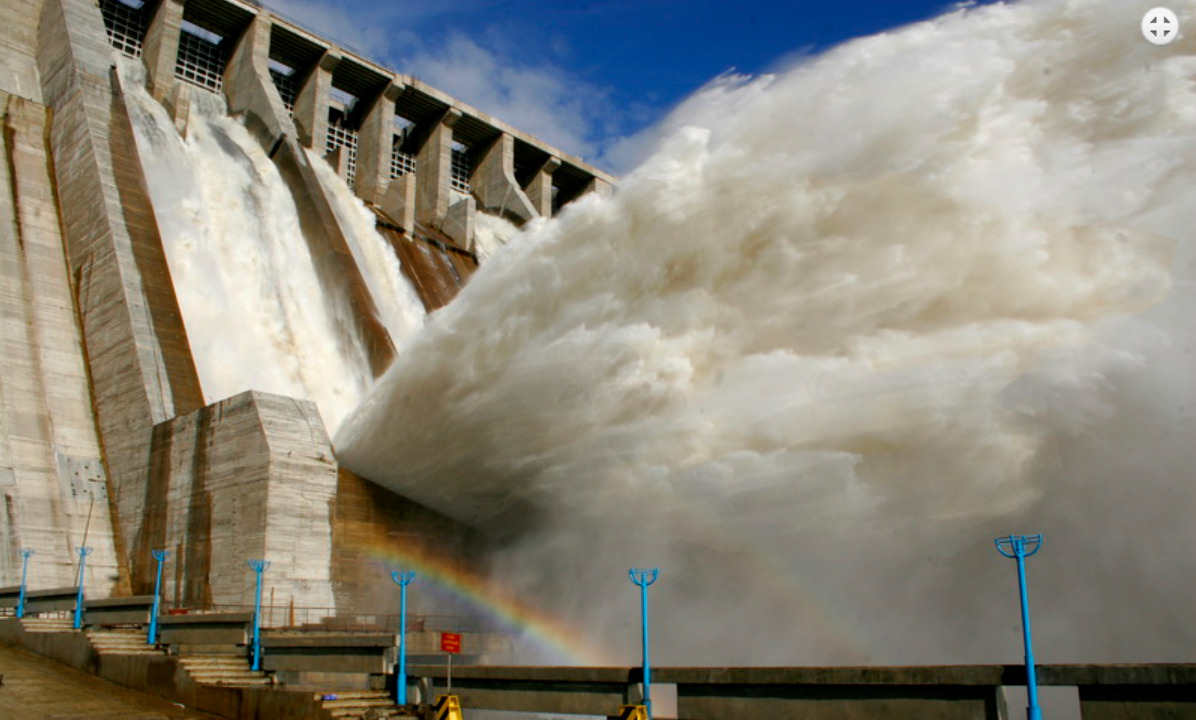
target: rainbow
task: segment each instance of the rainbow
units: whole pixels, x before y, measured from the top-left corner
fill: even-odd
[[[591,644],[579,631],[500,587],[485,577],[449,559],[415,548],[393,546],[378,540],[365,545],[365,555],[378,564],[393,569],[416,570],[416,582],[432,583],[425,591],[472,604],[533,644],[532,650],[545,657],[545,663],[594,666],[618,664]]]

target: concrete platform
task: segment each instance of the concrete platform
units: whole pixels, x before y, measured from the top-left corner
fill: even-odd
[[[133,691],[12,646],[0,644],[0,672],[3,676],[3,683],[0,687],[0,717],[27,720],[50,720],[60,718],[75,720],[217,720],[216,716],[185,708],[165,700]]]

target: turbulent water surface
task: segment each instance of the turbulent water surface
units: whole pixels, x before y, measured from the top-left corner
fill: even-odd
[[[119,59],[123,85],[171,273],[206,400],[210,403],[250,389],[315,400],[330,431],[334,431],[372,383],[367,357],[352,329],[352,322],[321,285],[302,231],[295,203],[274,164],[240,122],[228,116],[222,98],[194,89],[187,131],[181,136],[165,110],[144,89],[144,69],[139,62]],[[348,229],[348,242],[394,342],[400,346],[423,325],[424,311],[413,289],[400,273],[397,257],[375,230],[363,207],[321,162],[316,164],[342,226]]]
[[[1040,661],[1189,660],[1196,629],[1189,619],[1196,569],[1193,482],[1193,236],[1196,225],[1196,36],[1159,49],[1142,41],[1137,25],[1149,2],[1058,0],[972,8],[843,47],[772,77],[722,79],[683,105],[666,124],[659,150],[608,199],[588,198],[499,251],[389,372],[337,435],[338,455],[350,468],[508,540],[494,575],[563,616],[622,662],[635,659],[638,596],[625,575],[629,565],[663,568],[652,594],[658,663],[1016,662],[1020,655],[1014,568],[991,547],[996,534],[1044,531],[1047,540],[1029,570]],[[1181,23],[1196,23],[1192,2],[1177,2]]]

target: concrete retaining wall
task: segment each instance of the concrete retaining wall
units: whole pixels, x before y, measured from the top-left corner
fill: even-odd
[[[135,546],[147,553],[152,548],[167,548],[172,552],[164,567],[163,598],[175,605],[229,605],[253,607],[256,577],[246,564],[249,559],[266,558],[272,563],[263,576],[265,598],[273,604],[331,608],[335,605],[330,582],[331,544],[330,508],[336,488],[337,468],[330,443],[314,403],[253,391],[241,394],[155,427],[151,479],[144,503],[147,521]]]

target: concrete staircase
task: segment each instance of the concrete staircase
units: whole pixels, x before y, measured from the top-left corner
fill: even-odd
[[[343,692],[316,693],[315,698],[328,716],[337,720],[382,720],[405,716],[404,712],[386,692],[378,691],[349,691]]]
[[[73,618],[60,618],[26,617],[21,619],[22,626],[26,632],[35,633],[49,633],[70,632],[74,632],[73,622]]]
[[[166,652],[146,643],[146,630],[88,630],[87,637],[99,655],[162,655]]]
[[[226,655],[179,655],[179,662],[195,682],[204,685],[213,685],[229,687],[255,687],[272,685],[273,679],[262,671],[251,671],[247,660],[244,656]]]

